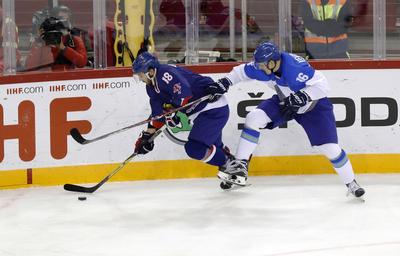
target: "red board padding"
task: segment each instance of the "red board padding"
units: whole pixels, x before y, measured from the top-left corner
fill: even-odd
[[[81,69],[65,72],[38,72],[20,73],[16,75],[4,76],[0,76],[0,84],[28,83],[31,82],[54,81],[88,79],[102,78],[123,77],[132,76],[132,69],[127,67],[128,68],[110,68],[101,70]],[[370,60],[353,60],[349,61],[337,60],[324,61],[309,61],[314,68],[321,70],[356,69],[400,69],[400,60],[384,60],[380,61]],[[233,67],[240,64],[236,62],[230,63],[218,63],[195,65],[188,65],[187,68],[198,73],[206,74],[207,73],[227,73],[231,71]]]

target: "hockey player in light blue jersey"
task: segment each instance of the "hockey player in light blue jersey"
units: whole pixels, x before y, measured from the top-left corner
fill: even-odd
[[[261,128],[272,129],[293,119],[303,127],[312,146],[317,149],[329,159],[341,179],[347,187],[349,192],[356,197],[361,197],[365,192],[356,181],[352,166],[345,152],[338,144],[338,140],[333,107],[327,96],[329,85],[324,75],[310,66],[308,62],[301,57],[293,54],[279,51],[276,45],[270,42],[264,42],[257,46],[253,56],[254,60],[249,63],[236,66],[226,77],[221,79],[219,87],[214,87],[215,91],[210,92],[217,97],[227,92],[229,86],[241,82],[253,79],[261,81],[276,91],[275,95],[264,101],[247,115],[244,128],[241,134],[235,158],[228,163],[226,169],[219,171],[218,177],[226,182],[245,186],[248,173],[248,162],[259,141]]]

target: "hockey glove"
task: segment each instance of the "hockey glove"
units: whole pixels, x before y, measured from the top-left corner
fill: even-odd
[[[154,149],[154,142],[148,140],[152,137],[154,133],[150,133],[145,131],[142,131],[140,135],[135,144],[135,152],[138,154],[146,154]]]
[[[181,124],[181,120],[179,116],[178,117],[177,112],[176,112],[165,116],[165,123],[168,127],[173,128],[174,128],[180,125]],[[173,107],[171,104],[165,104],[167,103],[163,104],[163,108],[164,112],[172,111]]]
[[[174,128],[180,125],[181,124],[181,120],[179,116],[175,113],[172,113],[172,114],[165,116],[165,122],[168,127],[173,128]]]
[[[230,85],[232,85],[231,81],[227,78],[222,78],[215,82],[205,89],[206,94],[210,95],[209,100],[209,102],[214,102],[218,100],[222,95],[228,91]]]
[[[300,108],[304,106],[311,100],[309,96],[304,92],[300,91],[299,91],[294,94],[290,94],[289,96],[285,98],[283,102],[281,102],[281,106],[280,111],[283,117],[286,121],[288,121],[292,119],[296,116],[297,112]]]

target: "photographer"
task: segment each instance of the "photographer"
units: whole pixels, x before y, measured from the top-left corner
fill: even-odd
[[[59,71],[84,67],[87,62],[87,53],[83,42],[81,38],[77,36],[71,35],[69,29],[67,29],[61,20],[51,17],[44,20],[39,29],[40,36],[44,43],[37,43],[33,45],[25,63],[26,70],[37,70],[50,69],[54,71]]]
[[[73,22],[72,12],[69,7],[68,7],[64,5],[58,5],[53,7],[50,12],[50,16],[58,19],[63,22],[64,26],[68,29],[73,36],[77,36],[81,38],[87,50],[88,51],[92,50],[91,44],[88,31],[85,31],[84,29],[76,27]]]

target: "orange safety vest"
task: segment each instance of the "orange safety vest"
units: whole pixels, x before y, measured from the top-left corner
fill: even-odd
[[[343,55],[343,56],[347,55],[348,41],[347,33],[342,34],[335,37],[331,37],[319,36],[313,33],[305,27],[305,40],[307,51],[315,58],[326,58],[338,56]],[[330,0],[326,5],[322,5],[320,0],[307,0],[311,8],[314,19],[320,20],[333,19],[337,19],[341,8],[346,2],[346,0]]]

